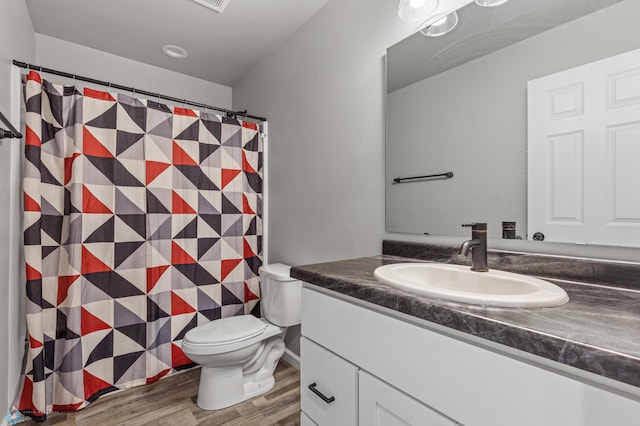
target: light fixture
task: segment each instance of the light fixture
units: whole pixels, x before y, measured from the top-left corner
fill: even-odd
[[[179,46],[175,45],[164,45],[162,48],[162,52],[166,55],[173,58],[182,59],[187,57],[188,56],[188,52],[183,48]]]
[[[455,11],[445,16],[438,18],[434,21],[423,28],[420,32],[424,35],[431,37],[436,37],[441,36],[451,31],[457,26],[458,22],[458,16]]]
[[[510,0],[475,0],[475,3],[480,6],[485,7],[493,7],[502,5],[508,2]]]
[[[430,14],[436,10],[440,0],[400,0],[398,6],[398,15],[402,20],[409,21],[415,21],[428,18]]]

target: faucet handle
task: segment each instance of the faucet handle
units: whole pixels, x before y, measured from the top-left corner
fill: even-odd
[[[472,223],[468,224],[462,224],[462,227],[471,227],[472,229],[472,231],[485,230],[486,232],[487,228],[487,223]]]

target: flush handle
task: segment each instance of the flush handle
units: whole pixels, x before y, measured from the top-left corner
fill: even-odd
[[[329,404],[336,400],[334,396],[329,397],[326,396],[316,388],[317,384],[314,382],[308,386],[309,391],[310,390],[316,395],[320,398],[326,403]]]

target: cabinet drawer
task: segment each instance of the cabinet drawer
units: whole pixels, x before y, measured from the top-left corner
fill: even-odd
[[[359,376],[359,420],[361,425],[374,426],[404,426],[408,425],[453,426],[457,423],[375,377],[361,370]]]
[[[311,420],[304,412],[301,412],[301,421],[300,426],[317,426],[316,423]]]
[[[344,426],[357,425],[357,404],[358,368],[331,352],[308,339],[301,337],[301,405],[302,411],[319,426],[330,426],[339,425]]]

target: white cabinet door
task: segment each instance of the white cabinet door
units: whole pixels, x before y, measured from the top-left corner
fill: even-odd
[[[640,49],[528,82],[528,238],[532,239],[535,232],[543,233],[546,241],[571,242],[593,244],[640,246]]]
[[[301,337],[301,370],[300,374],[301,398],[301,408],[304,413],[319,426],[357,426],[358,367],[306,338]]]
[[[441,414],[364,371],[360,369],[359,380],[359,425],[364,426],[454,426],[455,422]]]

